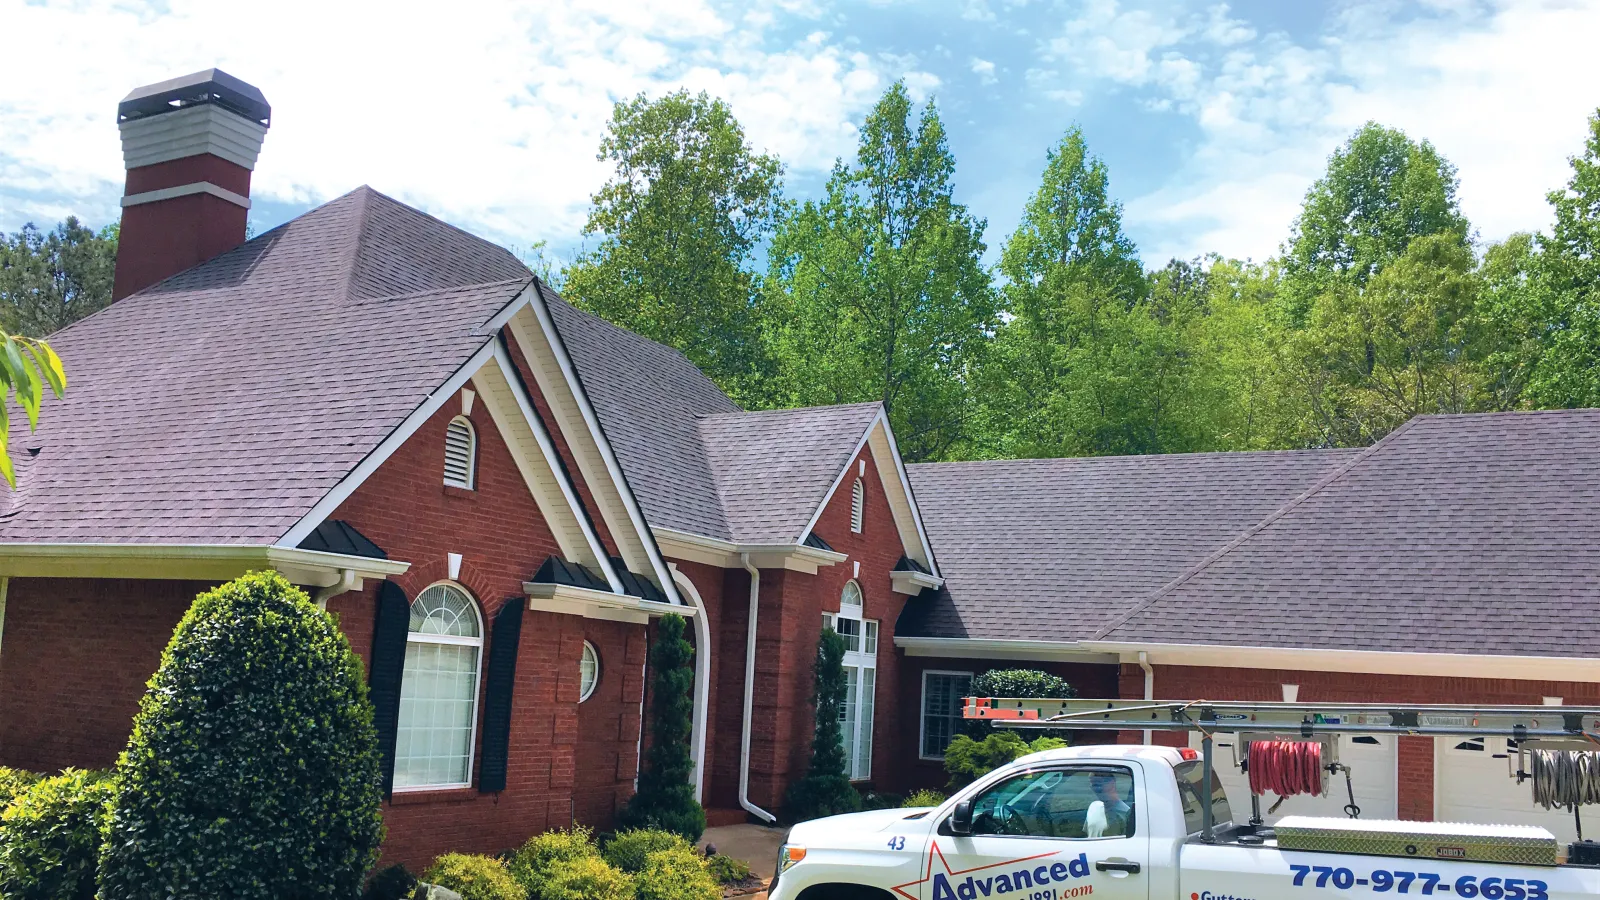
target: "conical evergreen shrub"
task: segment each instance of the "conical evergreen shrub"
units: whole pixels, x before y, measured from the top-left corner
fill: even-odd
[[[651,745],[640,774],[638,791],[616,818],[619,829],[657,828],[678,833],[694,843],[705,830],[705,812],[694,796],[692,755],[690,750],[693,710],[693,646],[684,637],[685,619],[671,613],[659,619],[656,641],[649,654],[652,670]]]
[[[846,645],[843,637],[830,628],[825,628],[819,641],[814,671],[815,728],[810,764],[805,778],[791,784],[785,799],[785,812],[794,822],[860,810],[862,797],[850,783],[840,720],[847,689],[842,661]]]

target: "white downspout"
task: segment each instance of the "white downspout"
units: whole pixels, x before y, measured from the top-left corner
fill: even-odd
[[[1154,673],[1153,668],[1149,663],[1148,651],[1138,651],[1138,663],[1144,674],[1144,700],[1151,703],[1154,698]],[[1148,745],[1152,744],[1153,731],[1146,728],[1143,732],[1143,744]]]
[[[747,650],[745,668],[739,785],[739,801],[742,808],[769,823],[775,823],[776,817],[752,803],[749,798],[749,773],[751,750],[758,607],[760,580],[759,570],[750,563],[749,553],[740,553],[740,561],[750,577],[749,606],[747,620]]]
[[[314,597],[314,601],[319,609],[326,610],[327,600],[353,590],[361,590],[363,586],[363,580],[357,576],[355,571],[350,569],[340,570],[339,579],[335,584],[319,589]]]

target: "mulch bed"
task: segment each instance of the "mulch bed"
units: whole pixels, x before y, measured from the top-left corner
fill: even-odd
[[[745,896],[763,892],[767,889],[767,882],[753,875],[736,884],[723,886],[722,896],[724,899]]]

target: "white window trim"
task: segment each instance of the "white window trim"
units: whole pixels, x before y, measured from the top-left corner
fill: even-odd
[[[586,640],[583,643],[583,650],[593,655],[595,662],[595,675],[586,692],[582,689],[582,659],[580,655],[580,693],[578,702],[582,703],[591,698],[597,689],[602,676],[602,664],[600,655],[597,648],[590,641]]]
[[[923,671],[922,685],[918,715],[919,721],[918,747],[919,753],[918,758],[924,760],[942,761],[946,758],[942,755],[934,756],[924,754],[926,722],[926,707],[929,675],[964,676],[970,679],[976,678],[974,671],[928,669]]]
[[[447,580],[441,580],[428,585],[418,592],[412,602],[434,586],[446,585],[460,591],[466,596],[477,620],[479,637],[475,639],[452,635],[430,635],[407,631],[407,646],[414,640],[425,643],[464,645],[474,645],[478,647],[476,676],[467,752],[466,778],[465,782],[421,785],[393,786],[393,793],[404,793],[459,789],[472,787],[476,761],[476,742],[483,686],[483,669],[485,662],[485,620],[480,604],[472,592],[458,582]]]
[[[876,633],[874,653],[867,653],[865,649],[854,651],[846,649],[841,665],[862,669],[869,668],[874,670],[873,697],[873,719],[876,715],[877,665],[876,649],[882,641],[881,621],[864,617],[865,597],[858,583],[852,579],[846,586],[854,585],[862,601],[861,606],[851,606],[840,603],[840,613],[823,613],[824,627],[837,629],[835,623],[837,619],[848,619],[862,623],[860,635],[860,647],[866,647],[868,621],[873,624]],[[869,781],[872,776],[872,759],[868,755],[866,772],[858,775],[855,771],[855,748],[848,748],[849,779],[854,782]],[[860,734],[862,705],[858,694],[856,711],[857,719],[855,726],[858,739]],[[857,686],[859,690],[862,683],[861,676],[858,672]],[[870,719],[867,723],[870,730],[874,722]],[[841,601],[845,589],[841,588]],[[875,728],[868,732],[875,735]]]
[[[448,476],[448,467],[443,481],[446,486],[469,490],[475,490],[476,484],[476,454],[478,439],[475,426],[466,415],[458,415],[451,420],[447,426],[446,459],[448,463],[448,428],[459,422],[465,425],[468,435],[467,460],[467,471],[465,484],[453,483]]]

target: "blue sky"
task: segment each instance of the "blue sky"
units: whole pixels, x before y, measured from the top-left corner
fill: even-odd
[[[818,193],[834,158],[854,151],[856,123],[892,80],[904,78],[917,98],[936,98],[957,157],[957,197],[987,221],[992,259],[1037,181],[1047,148],[1075,123],[1111,168],[1112,186],[1147,265],[1208,252],[1261,259],[1276,253],[1306,190],[1335,146],[1369,118],[1431,140],[1460,168],[1462,205],[1485,242],[1548,224],[1544,193],[1566,180],[1568,156],[1581,150],[1586,117],[1600,105],[1600,0],[1502,0],[1150,2],[999,0],[829,2],[825,0],[612,0],[565,3],[345,3],[321,0],[232,5],[201,0],[0,0],[0,27],[21,39],[8,42],[8,70],[32,74],[0,81],[0,231],[73,214],[99,225],[116,217],[122,172],[114,105],[132,86],[215,65],[260,86],[274,106],[274,122],[255,175],[253,221],[260,231],[364,182],[513,248],[547,240],[558,256],[575,251],[590,194],[607,174],[593,156],[613,100],[685,86],[727,98],[758,147],[777,153],[788,165],[787,194],[800,199]]]

